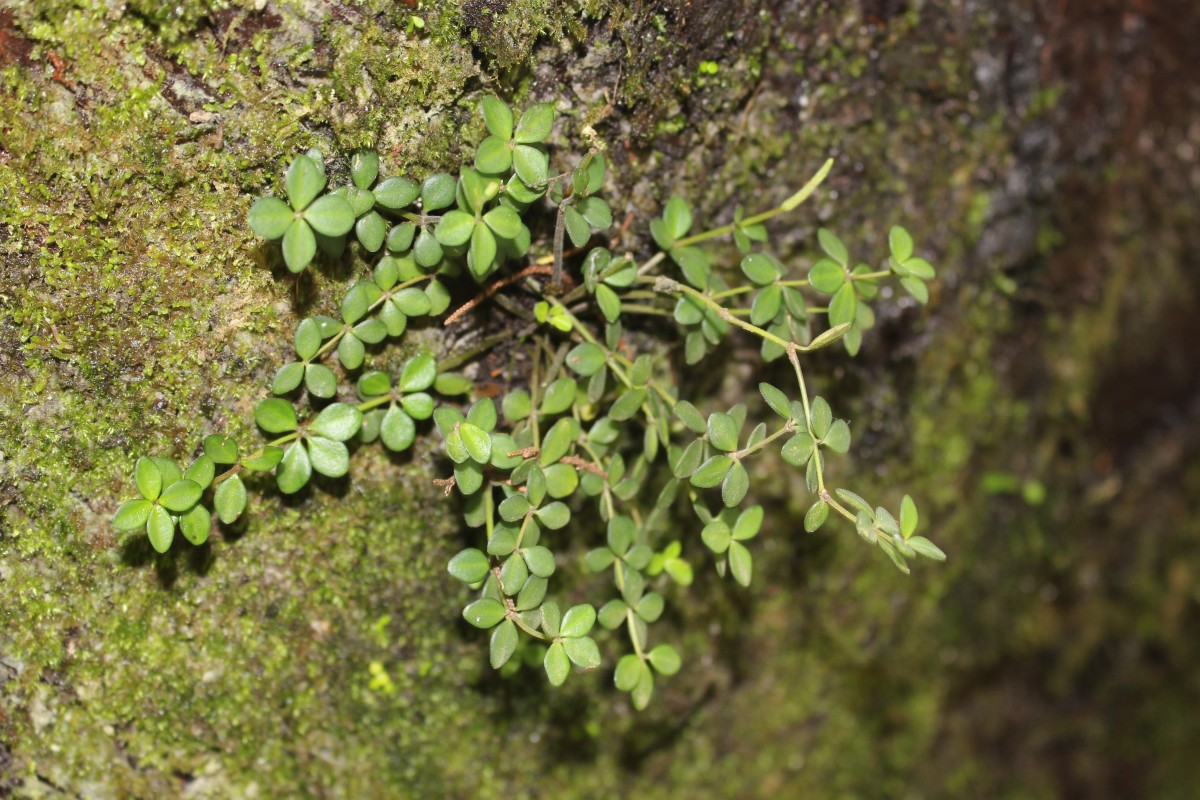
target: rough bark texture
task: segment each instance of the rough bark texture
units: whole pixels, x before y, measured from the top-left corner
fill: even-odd
[[[0,672],[0,797],[726,796],[825,797],[1191,797],[1199,736],[1197,650],[1200,384],[1197,377],[1198,13],[1190,2],[790,2],[468,0],[412,11],[403,3],[81,2],[8,3],[0,12]],[[636,716],[600,673],[556,692],[493,678],[479,636],[462,629],[444,559],[462,545],[430,477],[439,467],[428,445],[403,460],[362,452],[351,481],[328,482],[291,501],[266,492],[248,523],[155,560],[140,537],[118,538],[108,524],[139,452],[189,457],[208,431],[247,432],[248,413],[283,353],[297,313],[326,308],[349,275],[316,270],[295,286],[244,226],[246,210],[300,148],[377,145],[395,175],[453,167],[483,131],[473,109],[484,91],[558,103],[574,132],[590,123],[612,152],[614,209],[643,223],[672,192],[688,197],[714,222],[786,197],[828,155],[838,160],[828,193],[773,231],[781,256],[801,270],[817,223],[834,225],[860,254],[878,253],[889,223],[905,223],[943,269],[929,311],[887,304],[859,359],[821,358],[818,383],[856,422],[856,471],[877,495],[907,485],[952,561],[903,579],[843,529],[797,534],[805,493],[781,474],[760,476],[777,509],[759,547],[761,572],[749,594],[704,577],[671,623],[688,667]],[[410,12],[424,17],[424,30],[405,33]]]

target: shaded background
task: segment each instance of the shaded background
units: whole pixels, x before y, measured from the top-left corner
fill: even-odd
[[[702,2],[495,0],[435,3],[20,2],[0,3],[0,797],[718,796],[722,797],[1193,797],[1197,746],[1200,475],[1198,290],[1200,15],[1193,2]],[[854,422],[855,486],[894,505],[901,485],[922,501],[922,522],[951,558],[905,578],[842,527],[802,534],[803,492],[766,464],[755,485],[774,507],[755,554],[760,573],[748,593],[716,580],[705,566],[666,624],[686,663],[643,714],[633,714],[602,671],[554,691],[492,676],[480,637],[463,630],[444,560],[462,544],[428,478],[439,469],[430,443],[405,460],[362,451],[353,481],[326,483],[292,501],[267,492],[249,523],[159,560],[108,526],[141,451],[189,457],[206,432],[241,432],[301,313],[326,309],[349,273],[313,270],[296,286],[244,226],[245,211],[299,148],[377,145],[394,174],[454,168],[482,131],[474,106],[489,92],[557,103],[572,135],[590,123],[611,149],[614,209],[644,222],[674,192],[695,200],[702,220],[726,222],[738,202],[764,208],[788,195],[829,155],[838,163],[821,197],[772,229],[779,254],[802,271],[818,223],[838,229],[856,254],[880,253],[889,224],[903,223],[942,270],[928,309],[886,303],[857,360],[826,354],[814,372],[823,393]]]

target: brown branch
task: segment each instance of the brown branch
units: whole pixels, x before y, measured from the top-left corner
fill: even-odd
[[[587,471],[602,477],[607,477],[607,472],[599,465],[575,455],[570,455],[559,458],[559,462]]]
[[[456,310],[444,321],[443,325],[448,327],[494,294],[507,286],[524,278],[534,275],[544,275],[552,273],[552,269],[549,265],[534,264],[510,276],[500,279]]]

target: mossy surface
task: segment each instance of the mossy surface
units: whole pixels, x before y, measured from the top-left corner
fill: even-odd
[[[1040,68],[1034,17],[968,1],[937,9],[906,4],[549,2],[375,3],[105,3],[20,3],[0,14],[0,496],[0,793],[24,797],[734,797],[1186,796],[1187,752],[1199,741],[1193,718],[1195,645],[1180,641],[1196,614],[1197,433],[1179,413],[1194,395],[1183,377],[1142,416],[1138,444],[1103,406],[1119,377],[1155,366],[1120,343],[1146,322],[1162,353],[1187,325],[1186,298],[1196,290],[1178,260],[1196,249],[1187,212],[1138,214],[1147,178],[1127,167],[1111,179],[1124,196],[1095,218],[1127,232],[1086,275],[1071,267],[1090,252],[1057,243],[1111,241],[1071,222],[1072,153],[1054,138],[1067,119]],[[283,164],[301,148],[376,145],[394,174],[453,168],[481,129],[473,108],[483,91],[557,103],[576,135],[589,125],[612,156],[617,216],[646,220],[671,193],[694,200],[703,219],[726,222],[738,203],[765,208],[793,191],[826,156],[838,158],[828,194],[774,231],[781,254],[802,265],[816,224],[831,224],[868,260],[894,221],[909,227],[944,270],[928,316],[906,303],[887,306],[860,359],[818,358],[820,388],[855,422],[858,488],[870,496],[907,485],[952,561],[904,579],[842,529],[798,535],[806,497],[790,477],[768,469],[757,479],[775,512],[760,541],[755,587],[745,594],[716,579],[690,548],[700,576],[666,626],[685,654],[685,670],[638,716],[599,671],[556,692],[494,677],[480,636],[464,630],[444,560],[462,545],[431,479],[439,468],[429,445],[402,459],[359,453],[352,481],[328,482],[286,502],[263,484],[248,521],[197,550],[180,543],[164,558],[108,526],[140,452],[190,459],[204,434],[220,430],[253,441],[248,414],[283,356],[297,313],[329,309],[351,271],[327,266],[294,283],[243,224],[254,195],[276,190]],[[1150,170],[1166,197],[1186,196],[1188,176]],[[1156,276],[1131,309],[1132,263]],[[1166,119],[1173,146],[1196,135]],[[1130,145],[1111,130],[1111,153]]]

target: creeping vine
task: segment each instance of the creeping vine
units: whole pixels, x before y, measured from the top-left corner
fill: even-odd
[[[547,145],[556,115],[550,104],[533,105],[516,120],[506,103],[488,96],[480,108],[489,134],[457,177],[441,172],[417,182],[401,177],[379,178],[379,156],[369,149],[352,154],[349,184],[328,191],[325,155],[314,149],[293,159],[284,180],[287,199],[260,198],[249,211],[249,226],[264,239],[280,242],[286,268],[299,274],[321,253],[339,259],[352,239],[374,267],[344,295],[337,315],[307,316],[294,331],[295,358],[280,367],[253,417],[268,441],[248,448],[227,435],[209,435],[186,470],[164,457],[140,457],[133,468],[138,497],[121,505],[112,522],[120,531],[144,529],[157,552],[169,550],[177,532],[194,545],[208,540],[214,515],[228,525],[247,511],[247,474],[273,471],[279,492],[297,493],[317,474],[339,478],[350,470],[350,442],[379,442],[390,451],[407,451],[432,419],[450,463],[434,482],[446,496],[456,495],[467,527],[480,530],[480,544],[454,555],[447,568],[474,593],[462,614],[471,625],[490,631],[491,666],[508,670],[539,661],[553,686],[602,662],[594,626],[624,633],[628,651],[615,662],[615,684],[640,710],[650,701],[656,681],[681,669],[679,651],[651,635],[669,584],[690,585],[700,542],[720,573],[747,587],[753,576],[752,541],[763,527],[764,507],[750,503],[750,460],[772,453],[803,472],[812,501],[803,520],[806,532],[818,531],[833,512],[906,573],[913,558],[945,559],[937,545],[917,534],[917,504],[905,494],[894,513],[837,484],[826,461],[850,450],[851,426],[810,390],[804,370],[806,354],[837,343],[854,356],[875,320],[871,305],[883,281],[894,280],[922,305],[934,272],[902,227],[892,227],[881,269],[853,261],[844,242],[825,228],[817,233],[820,256],[800,278],[766,250],[769,220],[795,209],[816,191],[833,166],[827,161],[806,185],[779,206],[698,232],[688,202],[673,196],[648,227],[657,251],[642,258],[591,241],[614,227],[611,208],[602,197],[608,162],[595,146],[570,170],[552,173]],[[701,361],[737,331],[758,338],[763,361],[786,359],[796,380],[786,388],[759,383],[766,420],[754,425],[747,404],[705,411],[680,395],[679,371]],[[512,326],[456,353],[418,352],[394,376],[366,365],[380,346],[403,337],[411,320],[439,319],[450,325],[490,302],[512,318]],[[611,576],[611,597],[562,609],[546,595],[562,557],[554,552],[569,536],[586,535],[589,525],[567,525],[595,514],[604,536],[583,560],[590,571]],[[510,349],[509,388],[497,404],[457,369],[503,345]],[[712,243],[730,238],[739,255],[738,276],[721,266]],[[681,507],[698,517],[698,535],[671,535]],[[640,322],[643,317],[674,321],[673,335]],[[452,310],[455,286],[471,287]],[[339,374],[356,379],[352,390],[339,384]]]

